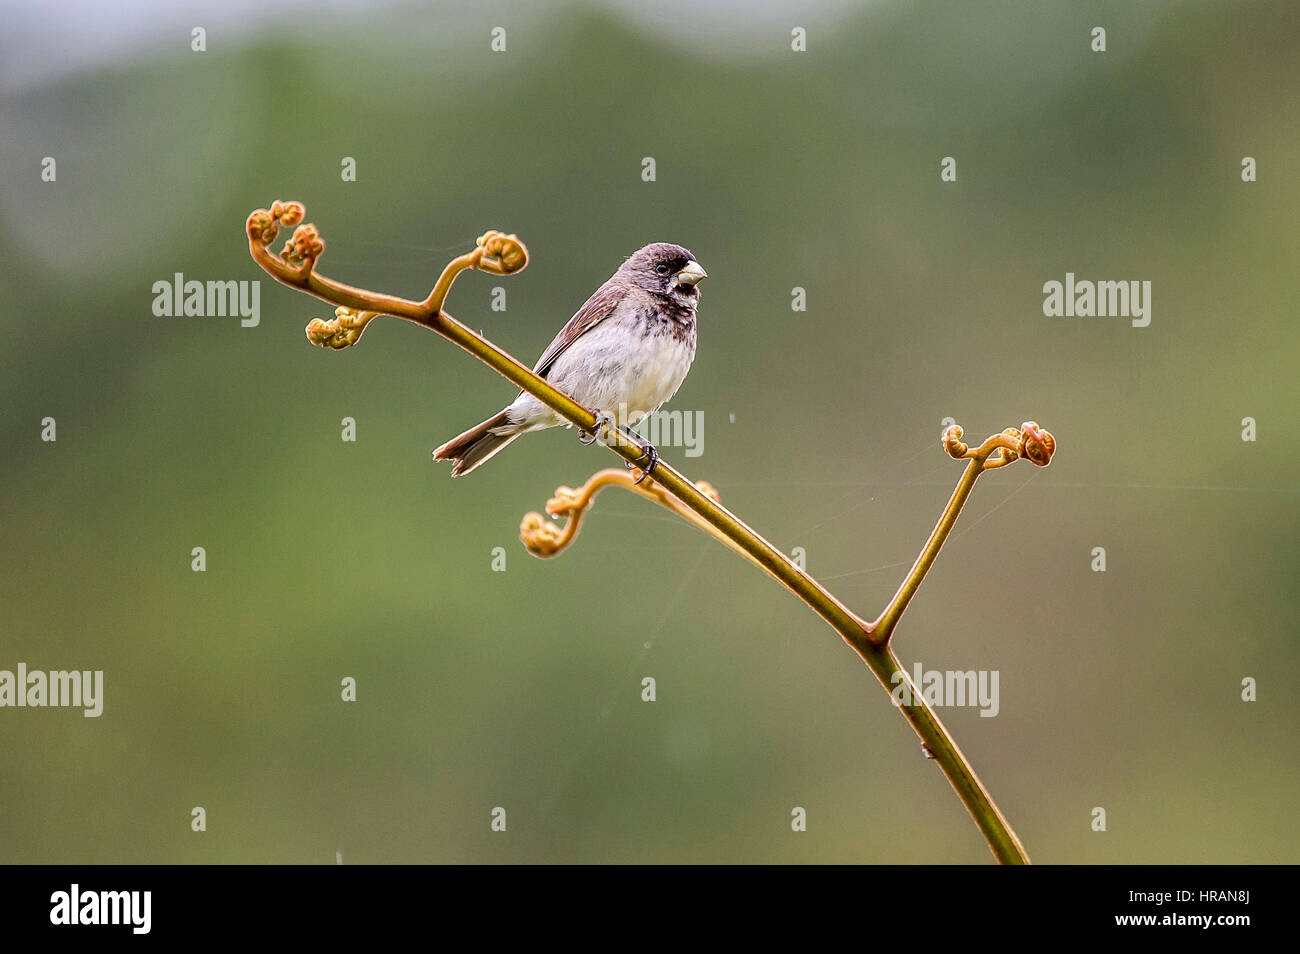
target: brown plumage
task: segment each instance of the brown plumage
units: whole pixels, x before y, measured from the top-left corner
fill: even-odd
[[[544,352],[533,370],[583,405],[608,415],[617,425],[630,427],[673,397],[689,369],[695,353],[698,283],[706,274],[686,248],[658,242],[636,251],[578,310]],[[454,460],[452,476],[467,475],[523,433],[568,423],[531,394],[521,391],[509,407],[434,450],[434,460]]]
[[[501,436],[490,433],[490,429],[509,424],[506,409],[493,417],[471,428],[434,451],[434,460],[454,460],[451,476],[455,477],[469,472],[498,452],[523,432],[521,431],[505,436]]]

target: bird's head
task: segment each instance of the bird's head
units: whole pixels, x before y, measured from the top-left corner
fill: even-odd
[[[666,295],[682,303],[696,303],[699,299],[698,282],[708,275],[685,247],[667,243],[655,243],[643,247],[627,259],[620,270],[624,277],[639,287],[656,294]]]

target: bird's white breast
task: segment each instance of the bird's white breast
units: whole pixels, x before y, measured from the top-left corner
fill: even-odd
[[[645,322],[641,302],[629,299],[617,306],[611,315],[572,344],[556,361],[548,377],[558,387],[586,406],[602,410],[616,417],[620,424],[633,424],[656,410],[675,394],[689,370],[695,354],[695,329],[676,327],[665,321]]]

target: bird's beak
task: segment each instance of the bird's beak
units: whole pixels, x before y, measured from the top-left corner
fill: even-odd
[[[678,284],[690,285],[694,285],[707,276],[707,272],[696,262],[692,260],[677,273],[676,280]]]

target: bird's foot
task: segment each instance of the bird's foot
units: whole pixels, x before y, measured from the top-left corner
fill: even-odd
[[[652,445],[646,443],[646,448],[642,455],[636,460],[635,465],[641,469],[641,475],[634,481],[634,485],[639,485],[652,473],[658,463],[660,458],[656,448]],[[635,463],[625,461],[626,466],[631,469]],[[646,464],[642,462],[649,460]]]
[[[612,419],[610,415],[602,411],[598,410],[594,412],[595,418],[595,423],[592,432],[580,431],[579,438],[580,443],[587,445],[592,444],[597,438],[603,427],[612,423]]]

